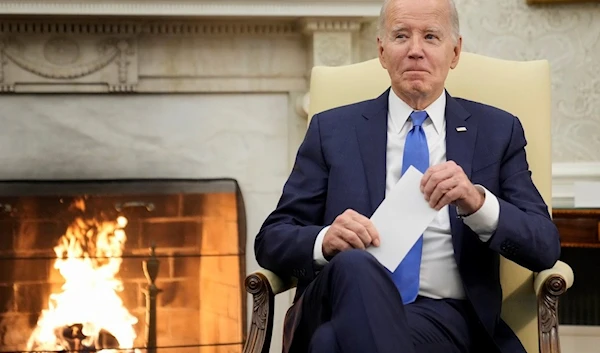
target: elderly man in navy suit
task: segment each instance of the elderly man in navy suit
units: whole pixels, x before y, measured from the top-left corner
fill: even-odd
[[[391,87],[377,98],[323,112],[313,117],[277,207],[267,218],[256,238],[255,251],[259,265],[283,276],[292,276],[298,279],[296,298],[286,317],[285,350],[290,352],[397,353],[452,353],[487,352],[516,353],[525,351],[517,337],[500,317],[502,295],[499,277],[500,254],[535,272],[552,267],[560,255],[559,235],[549,215],[547,207],[532,181],[526,157],[524,132],[518,118],[497,108],[451,96],[443,87],[448,73],[458,64],[462,45],[457,12],[453,0],[386,0],[382,8],[378,46],[380,63],[389,72]],[[389,271],[364,249],[380,245],[378,230],[368,219],[410,165],[424,173],[420,186],[424,199],[439,212],[395,271]]]

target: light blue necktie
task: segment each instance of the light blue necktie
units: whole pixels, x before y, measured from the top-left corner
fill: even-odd
[[[413,111],[410,116],[412,120],[413,126],[406,137],[403,156],[402,173],[403,175],[411,165],[424,174],[429,166],[429,152],[426,137],[422,127],[423,123],[428,116],[425,111]],[[397,268],[391,275],[402,297],[404,304],[411,303],[416,299],[419,289],[419,279],[423,239],[422,235]]]

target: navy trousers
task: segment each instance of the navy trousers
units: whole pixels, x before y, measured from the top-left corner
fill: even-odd
[[[324,268],[302,294],[301,303],[296,309],[301,311],[293,336],[290,352],[335,353],[467,353],[478,352],[481,346],[477,340],[484,336],[483,328],[478,327],[474,314],[467,301],[448,299],[436,300],[419,296],[412,304],[403,305],[400,294],[394,284],[388,271],[369,253],[359,250],[348,250],[337,255]]]

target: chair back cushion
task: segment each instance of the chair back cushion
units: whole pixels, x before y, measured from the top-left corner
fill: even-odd
[[[446,88],[450,95],[489,104],[505,110],[519,117],[523,125],[528,143],[526,149],[530,168],[534,182],[547,204],[551,203],[551,157],[550,74],[548,62],[544,60],[523,62],[501,60],[463,51],[457,68],[450,71],[446,84]],[[360,63],[337,67],[314,67],[311,76],[309,103],[309,120],[314,114],[331,108],[377,97],[389,87],[390,81],[388,74],[381,66],[377,58]],[[533,290],[533,273],[502,257],[501,262],[501,280],[504,299],[502,317],[516,333],[529,353],[539,353],[537,311],[537,299]]]

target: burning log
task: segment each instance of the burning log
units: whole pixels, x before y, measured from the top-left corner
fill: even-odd
[[[98,352],[103,350],[118,349],[119,345],[118,340],[109,332],[105,330],[100,330],[100,333],[95,337],[86,335],[83,330],[84,324],[75,324],[56,329],[55,333],[57,340],[64,348],[66,352],[81,352],[88,353]]]

